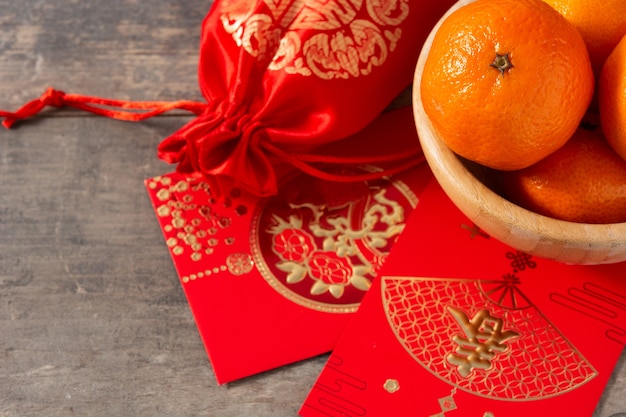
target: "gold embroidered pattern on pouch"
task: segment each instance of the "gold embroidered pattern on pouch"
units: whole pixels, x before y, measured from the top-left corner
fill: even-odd
[[[227,33],[231,34],[236,44],[258,60],[267,61],[269,70],[283,70],[288,73],[306,76],[316,76],[322,79],[348,78],[368,75],[374,67],[383,65],[403,34],[399,27],[409,14],[409,0],[388,0],[382,8],[380,0],[265,0],[268,11],[256,13],[246,9],[241,1],[235,1],[223,7],[221,19],[222,24]]]

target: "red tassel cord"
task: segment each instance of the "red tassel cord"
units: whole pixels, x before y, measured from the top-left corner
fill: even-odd
[[[73,94],[67,94],[61,91],[50,88],[38,98],[27,103],[15,112],[0,111],[0,117],[4,118],[2,125],[6,128],[10,128],[18,121],[33,117],[49,106],[60,108],[65,107],[70,107],[98,115],[114,119],[133,122],[147,119],[175,109],[185,110],[197,115],[201,114],[209,106],[205,103],[185,100],[169,102],[155,101],[133,101],[117,100]]]

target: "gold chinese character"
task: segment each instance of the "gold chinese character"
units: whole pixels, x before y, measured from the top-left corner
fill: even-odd
[[[449,306],[448,311],[456,320],[464,332],[464,336],[454,335],[453,340],[458,346],[455,353],[448,354],[447,362],[455,366],[463,377],[467,377],[473,369],[490,369],[492,361],[497,353],[504,352],[508,347],[503,343],[520,335],[512,330],[503,331],[503,320],[493,316],[486,310],[481,310],[470,320],[464,312]]]

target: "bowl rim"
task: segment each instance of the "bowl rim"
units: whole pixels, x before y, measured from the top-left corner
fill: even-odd
[[[506,224],[517,229],[520,233],[541,236],[541,240],[589,250],[600,249],[613,250],[620,254],[624,252],[623,259],[617,261],[626,260],[626,222],[605,224],[576,223],[549,217],[533,212],[511,202],[486,186],[464,165],[459,157],[442,142],[424,110],[420,93],[421,76],[434,36],[444,20],[457,9],[476,0],[459,0],[444,14],[430,32],[419,55],[415,70],[412,91],[412,102],[415,122],[420,143],[428,163],[435,177],[444,190],[462,212],[471,219],[481,216],[486,216],[498,223]],[[499,206],[497,210],[491,209],[495,205]],[[485,197],[493,201],[488,203]],[[486,232],[491,234],[489,229],[485,228]]]

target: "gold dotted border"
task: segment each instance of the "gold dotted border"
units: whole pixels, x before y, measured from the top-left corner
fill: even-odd
[[[201,279],[207,277],[216,275],[228,271],[228,267],[225,265],[221,265],[223,266],[216,267],[195,273],[191,274],[182,277],[181,280],[183,283],[187,283]]]

